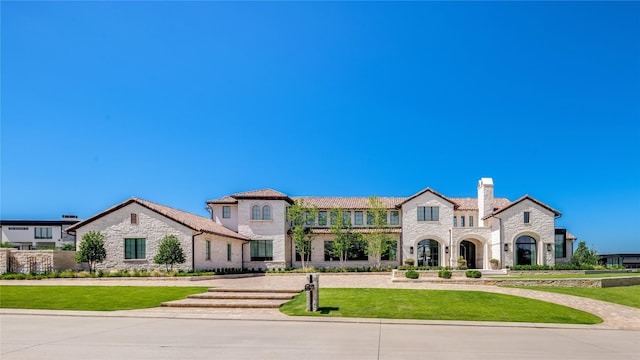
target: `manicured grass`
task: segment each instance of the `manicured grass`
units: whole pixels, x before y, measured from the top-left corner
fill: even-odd
[[[320,311],[315,313],[305,311],[306,294],[302,293],[281,307],[280,311],[288,315],[305,316],[321,316],[404,319],[485,321],[583,324],[600,324],[603,320],[594,315],[567,307],[541,301],[508,295],[474,291],[383,289],[340,289],[322,288],[320,292]]]
[[[501,279],[553,279],[576,278],[606,278],[619,277],[640,276],[640,273],[635,272],[633,273],[614,273],[592,274],[560,274],[538,275],[525,275],[503,276],[489,276],[486,278]]]
[[[207,287],[168,287],[104,286],[0,286],[0,307],[5,308],[76,310],[86,310],[105,311],[135,309],[157,307],[163,302],[185,298],[189,294],[207,292]]]
[[[634,286],[627,286],[607,288],[585,288],[563,287],[521,287],[527,289],[538,290],[559,293],[572,295],[590,298],[638,308],[640,308],[640,285]]]

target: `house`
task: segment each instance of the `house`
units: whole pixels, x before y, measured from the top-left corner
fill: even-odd
[[[66,244],[75,245],[75,237],[65,231],[70,227],[79,221],[77,215],[62,215],[61,220],[0,220],[0,226],[2,234],[2,242],[21,250],[39,249],[48,248],[61,248]]]
[[[632,254],[603,254],[599,255],[599,262],[608,268],[615,266],[621,266],[627,269],[640,269],[640,253],[636,253]]]
[[[277,268],[300,267],[302,259],[296,250],[287,218],[287,209],[297,200],[302,200],[305,206],[318,208],[317,217],[307,219],[306,225],[314,237],[307,260],[313,267],[338,267],[338,260],[331,251],[334,236],[329,228],[334,220],[333,209],[340,207],[356,233],[372,232],[369,197],[292,197],[271,188],[234,194],[206,202],[209,218],[189,213],[140,199],[133,198],[73,226],[69,231],[76,231],[78,239],[91,229],[107,234],[107,261],[100,266],[107,268],[153,267],[152,259],[163,236],[170,234],[178,236],[190,261],[182,267],[186,269],[202,269],[230,267],[273,269]],[[457,267],[459,258],[464,258],[469,268],[489,269],[491,259],[497,259],[501,267],[516,265],[550,265],[567,262],[572,253],[574,237],[564,229],[555,229],[555,220],[561,213],[527,194],[514,201],[494,197],[494,184],[491,178],[482,178],[478,183],[478,196],[474,198],[447,197],[428,187],[410,197],[379,197],[386,210],[386,226],[383,231],[388,235],[390,248],[381,255],[382,265],[396,266],[404,263],[406,259],[413,259],[417,265]],[[376,261],[366,254],[365,244],[357,243],[350,249],[346,267],[372,266]]]

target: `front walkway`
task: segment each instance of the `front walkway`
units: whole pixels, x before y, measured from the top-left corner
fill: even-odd
[[[481,285],[464,285],[448,284],[444,281],[440,282],[393,283],[389,275],[353,274],[320,274],[320,288],[389,288],[480,291],[499,293],[531,298],[563,305],[594,314],[603,319],[603,323],[596,325],[578,325],[578,327],[610,329],[640,330],[640,309],[625,306],[592,299],[542,291]],[[165,281],[153,280],[111,279],[52,279],[37,281],[14,281],[8,280],[0,281],[0,285],[81,285],[124,286],[201,286],[234,289],[303,289],[306,279],[304,274],[297,275],[276,275],[231,279],[219,279],[198,281],[178,280]],[[189,318],[197,318],[312,321],[371,321],[380,322],[380,319],[354,319],[307,317],[290,317],[281,313],[276,309],[188,309],[154,308],[148,309],[107,312],[90,312],[97,316],[134,316]],[[67,315],[79,314],[88,315],[86,311],[62,311],[15,309],[0,309],[0,313],[48,314]],[[420,323],[441,324],[470,324],[495,326],[497,323],[479,322],[420,321]],[[505,326],[564,327],[577,327],[574,325],[498,323]],[[412,322],[414,321],[393,320],[393,322]]]

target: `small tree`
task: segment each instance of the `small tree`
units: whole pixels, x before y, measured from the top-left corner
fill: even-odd
[[[178,239],[175,235],[166,235],[162,240],[158,249],[158,253],[154,257],[153,261],[157,264],[165,264],[167,271],[172,270],[175,264],[183,264],[186,260],[183,250],[180,243]]]
[[[340,267],[344,268],[350,251],[356,242],[360,241],[361,234],[355,233],[353,231],[350,217],[345,217],[345,211],[341,208],[333,208],[330,212],[331,223],[330,224],[330,230],[334,236],[333,242],[333,246],[331,250],[331,255],[339,258]]]
[[[596,249],[589,249],[584,241],[580,241],[577,248],[573,254],[570,260],[570,264],[579,266],[590,265],[594,266],[598,264],[598,257]]]
[[[90,272],[93,272],[96,264],[102,262],[106,257],[105,241],[105,236],[99,232],[95,231],[90,231],[83,235],[77,252],[75,256],[75,261],[78,263],[88,262]]]
[[[310,227],[314,224],[318,211],[316,207],[306,207],[303,199],[298,199],[287,209],[287,217],[291,224],[291,234],[294,241],[295,249],[301,258],[302,269],[306,269],[306,261],[307,255],[311,254],[312,243],[314,235]]]
[[[368,219],[371,219],[371,232],[363,236],[367,245],[367,255],[374,259],[376,268],[380,269],[382,254],[388,250],[391,243],[389,235],[386,233],[387,221],[387,210],[381,200],[376,196],[373,196],[369,198],[370,207],[367,213]]]

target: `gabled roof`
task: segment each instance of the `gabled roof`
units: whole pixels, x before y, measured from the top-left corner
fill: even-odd
[[[211,200],[206,201],[207,204],[237,204],[238,202],[238,200],[233,198],[229,196],[225,196],[225,197],[219,199]]]
[[[428,187],[427,188],[406,199],[397,205],[399,207],[411,200],[428,192],[429,192],[441,198],[454,205],[454,209],[458,207],[458,204],[449,198],[448,198],[441,194]]]
[[[540,206],[554,213],[555,216],[558,217],[562,215],[560,212],[556,210],[536,199],[532,197],[527,194],[516,200],[507,206],[495,211],[488,215],[483,218],[483,220],[498,214],[526,200],[531,201]]]
[[[224,197],[220,199],[207,201],[208,204],[236,203],[238,199],[249,199],[284,200],[291,204],[294,202],[289,196],[285,194],[272,189],[261,189],[251,191],[238,193],[228,196]],[[229,199],[235,199],[235,202],[233,202]]]
[[[208,218],[166,206],[134,197],[129,199],[106,210],[76,224],[67,229],[67,231],[74,231],[78,228],[83,226],[111,213],[128,205],[134,203],[138,204],[183,225],[193,230],[208,233],[225,237],[243,240],[250,240],[244,236],[230,230]]]
[[[369,209],[370,207],[369,197],[325,197],[303,196],[293,197],[291,198],[295,200],[300,199],[304,201],[304,205],[310,207],[314,206],[321,209],[341,208],[347,210],[352,210]],[[402,197],[377,197],[387,209],[394,209],[406,198]]]

